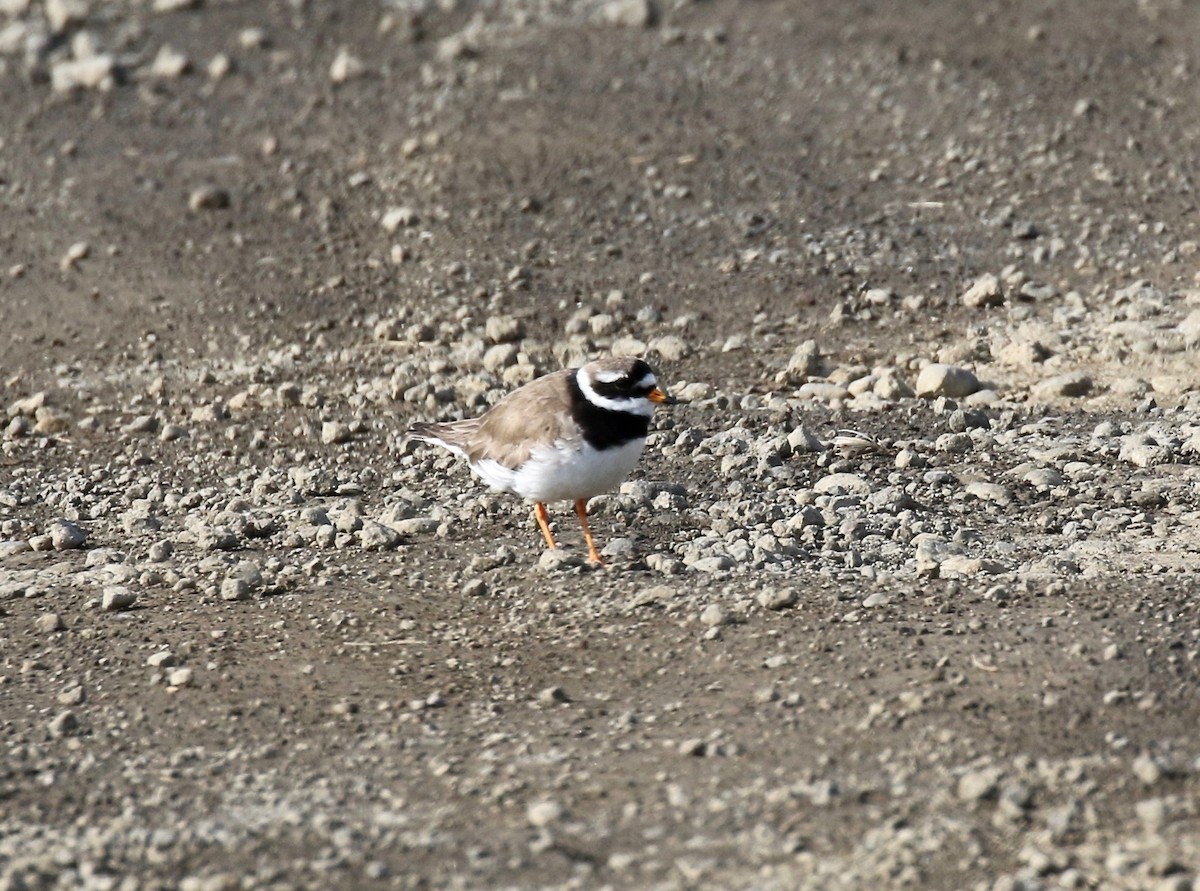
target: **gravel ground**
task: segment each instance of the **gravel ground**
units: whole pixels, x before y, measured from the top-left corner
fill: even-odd
[[[1194,147],[1200,143],[1200,6],[1164,0],[968,5],[517,0],[511,3],[176,0],[0,0],[0,775],[0,889],[649,888],[1200,889],[1200,582],[1200,229]],[[607,568],[591,568],[569,509],[552,510],[563,549],[546,553],[525,504],[483,490],[451,455],[400,440],[410,421],[468,417],[542,373],[609,353],[645,355],[684,404],[660,411],[639,471],[591,507]]]

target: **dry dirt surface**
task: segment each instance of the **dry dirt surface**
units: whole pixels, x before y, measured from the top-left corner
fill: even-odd
[[[1200,887],[1200,583],[1200,216],[1198,212],[1200,5],[1179,0],[963,3],[647,1],[0,0],[0,889],[648,888],[1193,889]],[[591,507],[607,567],[585,566],[575,518],[554,506],[560,550],[545,553],[527,505],[482,489],[450,454],[401,441],[408,422],[471,416],[538,374],[612,352],[645,355],[684,404],[660,412],[639,470]]]

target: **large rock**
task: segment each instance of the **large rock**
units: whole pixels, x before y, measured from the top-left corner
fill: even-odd
[[[970,395],[980,389],[979,381],[970,370],[958,366],[940,363],[932,363],[921,370],[916,382],[915,390],[917,397],[930,398],[943,397],[955,399]]]
[[[1037,400],[1045,401],[1060,398],[1075,398],[1086,396],[1091,390],[1094,384],[1091,376],[1084,372],[1072,372],[1055,376],[1042,381],[1035,385],[1032,390],[1033,395]]]

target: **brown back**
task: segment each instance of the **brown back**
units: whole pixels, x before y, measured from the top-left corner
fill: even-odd
[[[468,437],[464,450],[472,462],[491,459],[508,468],[516,468],[528,459],[534,447],[562,441],[574,444],[582,437],[571,418],[571,401],[567,381],[574,371],[568,369],[546,375],[510,393],[478,419],[478,426]]]
[[[407,432],[412,437],[441,443],[464,454],[472,464],[485,460],[492,460],[510,469],[516,469],[528,459],[535,447],[562,441],[574,445],[583,438],[571,417],[571,395],[566,383],[575,370],[567,369],[543,376],[508,394],[478,418],[442,423],[416,423]]]

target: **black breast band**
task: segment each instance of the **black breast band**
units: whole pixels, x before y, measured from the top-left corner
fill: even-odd
[[[568,378],[570,392],[572,417],[579,426],[585,441],[598,450],[620,447],[634,440],[647,438],[650,420],[647,416],[630,412],[609,409],[589,402],[573,373]]]

